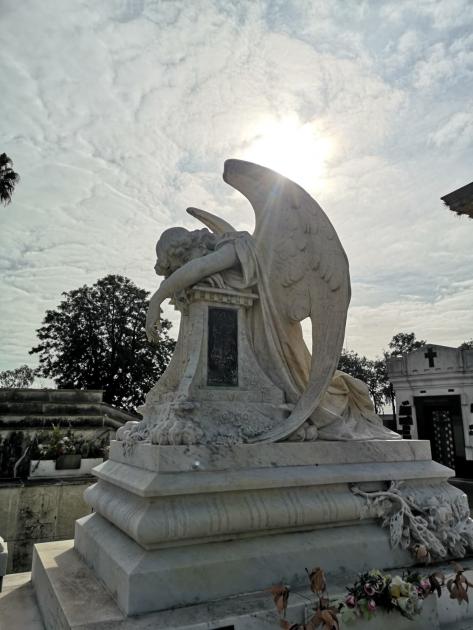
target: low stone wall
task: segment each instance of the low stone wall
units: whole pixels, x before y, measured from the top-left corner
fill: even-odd
[[[9,552],[7,573],[31,571],[33,545],[40,542],[70,539],[74,537],[74,524],[76,520],[90,513],[90,508],[83,500],[83,492],[93,481],[93,477],[82,477],[71,480],[33,480],[24,482],[8,481],[0,481],[0,534],[7,543]]]

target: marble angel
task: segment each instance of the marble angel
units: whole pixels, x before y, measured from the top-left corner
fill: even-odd
[[[344,338],[347,311],[350,299],[350,281],[347,257],[332,225],[320,206],[297,184],[269,169],[252,163],[234,159],[225,161],[223,180],[247,197],[255,212],[255,229],[253,234],[238,231],[223,219],[197,208],[188,208],[188,212],[209,228],[191,232],[182,228],[172,228],[163,233],[157,245],[156,273],[166,277],[151,299],[147,319],[147,333],[150,340],[156,339],[162,303],[167,298],[179,299],[192,286],[204,282],[217,287],[253,291],[259,298],[247,314],[252,349],[263,371],[284,393],[289,411],[286,418],[254,441],[307,440],[320,439],[335,440],[400,439],[399,435],[388,430],[375,413],[366,384],[336,369]],[[312,353],[307,349],[300,322],[309,317],[312,324]]]

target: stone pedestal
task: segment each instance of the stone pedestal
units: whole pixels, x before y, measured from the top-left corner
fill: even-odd
[[[181,321],[176,348],[170,363],[165,372],[147,395],[145,404],[142,409],[143,425],[149,428],[152,443],[171,445],[198,443],[225,445],[253,441],[261,434],[267,432],[289,415],[289,408],[285,401],[284,392],[275,385],[262,370],[252,350],[248,320],[252,306],[258,295],[248,292],[197,285],[185,292],[185,301],[174,304],[181,313]]]
[[[368,442],[283,443],[212,448],[207,446],[160,446],[139,443],[127,454],[120,442],[112,442],[110,459],[94,470],[99,481],[86,491],[85,498],[95,513],[76,522],[75,549],[116,599],[118,606],[128,616],[215,600],[263,589],[278,581],[296,585],[306,580],[305,567],[323,566],[330,580],[349,582],[358,572],[372,568],[406,567],[413,564],[412,554],[399,548],[391,549],[387,531],[378,525],[375,509],[350,491],[350,485],[355,483],[364,490],[385,489],[388,481],[404,480],[411,496],[421,502],[428,496],[441,497],[449,503],[465,496],[446,482],[452,471],[430,460],[429,443],[420,441],[372,441]]]

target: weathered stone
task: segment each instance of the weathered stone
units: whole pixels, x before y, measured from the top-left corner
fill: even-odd
[[[311,196],[292,181],[265,167],[239,160],[226,160],[223,180],[242,193],[254,207],[256,225],[253,235],[236,230],[225,220],[193,207],[187,211],[213,230],[187,230],[175,227],[164,231],[156,246],[156,272],[166,277],[151,299],[147,316],[147,336],[155,341],[162,302],[169,297],[182,314],[177,348],[168,369],[148,395],[143,410],[143,422],[122,436],[127,440],[147,439],[157,444],[222,444],[274,442],[284,439],[306,440],[399,439],[399,435],[386,429],[374,411],[366,385],[336,369],[343,342],[346,317],[350,296],[350,282],[347,257],[333,227],[324,212]],[[312,357],[304,342],[300,321],[308,318],[312,321]]]
[[[137,444],[129,453],[117,442],[111,446],[111,459],[94,470],[99,482],[87,490],[86,498],[95,513],[77,522],[75,542],[76,549],[117,598],[120,608],[131,615],[259,590],[272,581],[304,582],[307,557],[316,564],[323,564],[328,576],[336,580],[373,567],[410,566],[416,561],[407,550],[391,549],[387,532],[374,522],[378,508],[368,508],[365,500],[353,494],[351,488],[354,483],[363,490],[384,490],[393,479],[405,481],[405,492],[419,503],[430,497],[441,498],[449,505],[466,497],[446,481],[452,471],[430,460],[428,446],[421,442],[371,442],[360,443],[331,443],[286,443],[238,446],[225,449],[199,446],[177,447]],[[299,465],[293,465],[297,447],[302,451]]]

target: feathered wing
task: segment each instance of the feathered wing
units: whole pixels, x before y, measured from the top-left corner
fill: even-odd
[[[223,236],[223,234],[231,232],[236,232],[236,229],[230,224],[222,218],[200,209],[192,207],[186,209],[187,213],[201,221],[205,225],[214,233],[219,236]]]
[[[317,202],[297,184],[273,171],[255,164],[238,160],[228,160],[225,164],[224,180],[242,193],[252,204],[256,218],[254,237],[260,272],[260,279],[269,298],[269,309],[276,313],[279,328],[278,339],[281,346],[282,360],[286,360],[291,370],[291,327],[309,316],[312,323],[312,355],[307,385],[291,414],[281,425],[258,437],[257,441],[275,441],[283,439],[298,429],[311,415],[319,404],[334,374],[343,345],[347,312],[350,299],[350,281],[347,257],[331,223]]]

